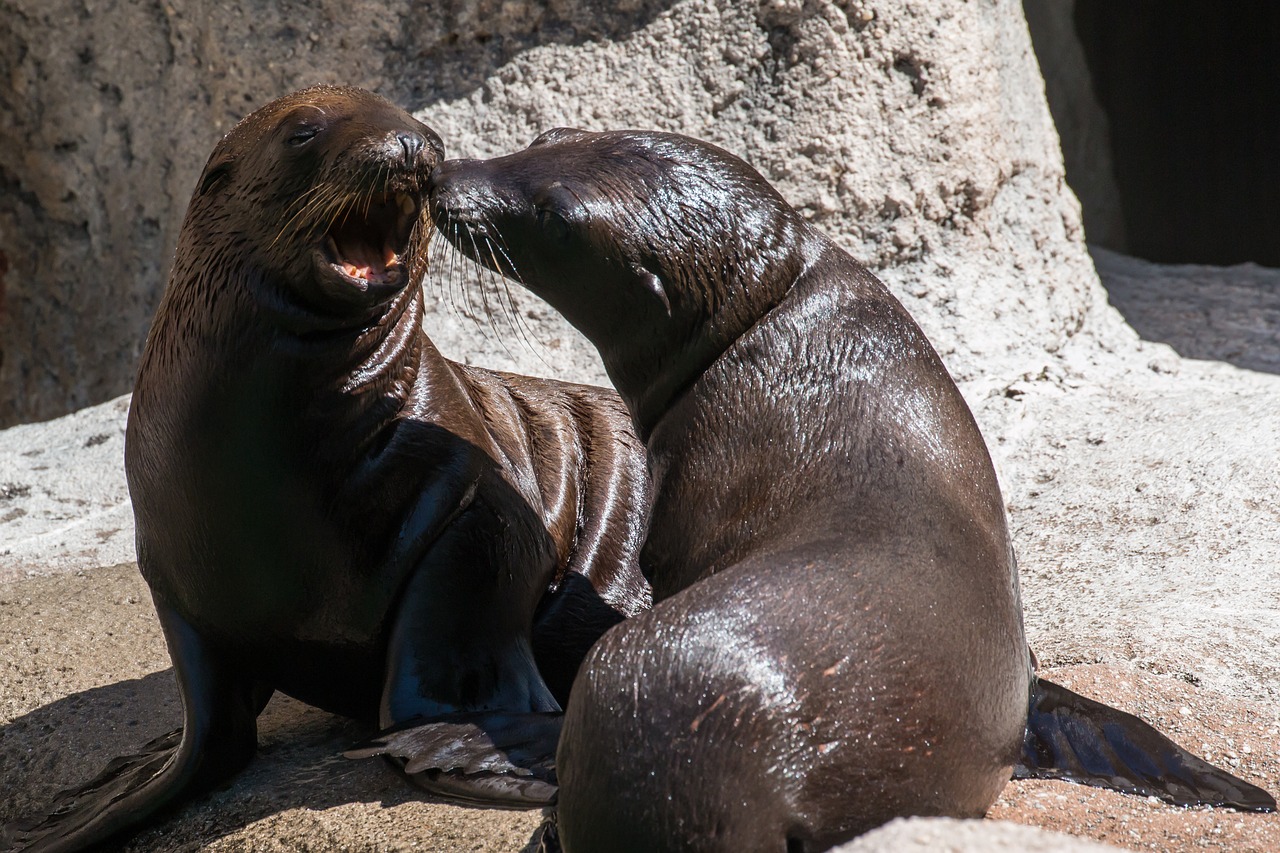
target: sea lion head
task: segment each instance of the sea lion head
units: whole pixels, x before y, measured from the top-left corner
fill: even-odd
[[[354,88],[321,86],[298,91],[269,103],[244,118],[216,146],[202,174],[188,210],[176,258],[174,281],[212,279],[214,268],[225,282],[241,278],[267,312],[305,329],[314,318],[328,325],[361,319],[425,274],[428,225],[422,220],[428,175],[444,155],[439,135],[390,102],[370,92]]]
[[[431,177],[431,212],[438,228],[463,254],[517,281],[549,303],[597,345],[614,385],[627,401],[643,434],[682,389],[688,386],[724,349],[781,299],[813,255],[810,228],[756,170],[737,157],[713,145],[676,134],[637,131],[591,132],[561,128],[542,133],[527,149],[495,160],[445,160]]]

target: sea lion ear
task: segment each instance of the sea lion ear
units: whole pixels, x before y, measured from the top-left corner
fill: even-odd
[[[214,187],[222,179],[230,173],[232,164],[231,160],[226,160],[211,166],[207,169],[199,187],[198,194],[202,196]]]
[[[557,127],[548,130],[542,133],[533,140],[528,147],[533,147],[557,143],[576,139],[587,134],[588,132],[577,128]]]
[[[637,265],[632,270],[646,291],[655,297],[661,304],[666,315],[670,318],[672,314],[670,302],[661,279],[657,275],[641,266]]]

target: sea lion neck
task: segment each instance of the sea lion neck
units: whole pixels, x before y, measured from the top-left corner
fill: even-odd
[[[641,438],[647,435],[665,410],[722,353],[786,295],[789,288],[822,249],[814,231],[753,168],[728,152],[680,135],[629,131],[594,133],[558,128],[543,135],[522,151],[488,161],[450,160],[437,167],[430,179],[430,209],[438,229],[466,256],[519,282],[544,299],[597,346],[612,383],[628,405]]]
[[[674,404],[683,397],[705,371],[785,302],[796,284],[823,253],[825,243],[803,223],[797,223],[792,247],[787,251],[773,251],[771,262],[763,262],[762,255],[746,258],[751,270],[721,266],[711,269],[693,267],[693,274],[724,275],[712,282],[716,299],[708,301],[709,312],[663,329],[649,330],[650,339],[625,341],[618,345],[616,337],[596,343],[611,380],[627,405],[640,438],[647,441]]]
[[[230,263],[220,246],[191,247],[180,244],[175,264],[150,336],[164,345],[147,348],[143,360],[168,360],[209,356],[252,363],[267,353],[270,357],[253,365],[255,370],[277,369],[287,381],[305,385],[332,383],[335,374],[351,374],[354,384],[365,384],[373,373],[390,369],[409,355],[397,349],[397,342],[410,343],[424,312],[420,282],[405,288],[387,302],[346,317],[317,313],[292,298],[292,290],[251,265]],[[201,272],[213,269],[220,271],[216,282]],[[181,321],[182,330],[160,328]]]

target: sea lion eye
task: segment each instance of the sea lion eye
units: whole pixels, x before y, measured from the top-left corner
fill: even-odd
[[[581,204],[576,194],[558,181],[535,199],[536,218],[539,227],[551,238],[562,242],[568,240],[572,230],[571,222],[578,218]]]
[[[309,124],[300,126],[293,131],[286,140],[286,144],[292,147],[299,147],[305,144],[318,135],[321,127]]]
[[[563,242],[567,240],[570,234],[570,225],[564,216],[555,210],[545,207],[540,207],[537,211],[536,217],[539,228],[552,239]]]

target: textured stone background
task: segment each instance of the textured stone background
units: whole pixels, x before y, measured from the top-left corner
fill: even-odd
[[[81,0],[0,0],[6,27],[0,43],[0,197],[0,425],[50,417],[127,392],[193,182],[216,138],[259,103],[308,83],[341,82],[373,88],[414,111],[440,131],[453,155],[484,156],[521,147],[549,125],[656,127],[706,137],[743,155],[773,179],[792,202],[882,274],[909,305],[959,378],[1010,371],[1062,346],[1105,303],[1081,244],[1078,209],[1063,183],[1063,166],[1018,2],[802,2],[798,0],[649,2],[414,2],[403,0],[122,3]],[[430,328],[453,356],[537,372],[599,378],[593,354],[541,308],[520,300],[520,312],[539,344],[526,347],[491,293],[498,333],[491,331],[478,292],[435,283],[444,305]]]
[[[485,156],[517,148],[549,125],[660,127],[706,137],[751,159],[803,212],[879,271],[933,338],[978,416],[1002,477],[1022,573],[1029,637],[1047,665],[1106,665],[1160,694],[1172,679],[1194,696],[1149,703],[1158,714],[1238,702],[1232,729],[1211,714],[1204,749],[1272,789],[1279,787],[1280,553],[1274,497],[1280,490],[1279,272],[1257,268],[1162,267],[1096,252],[1112,307],[1086,248],[1020,5],[1009,0],[558,2],[110,2],[94,0],[0,1],[0,333],[0,424],[42,418],[101,402],[63,419],[0,431],[0,821],[33,806],[56,788],[90,776],[108,757],[172,723],[172,681],[132,562],[132,525],[121,462],[126,389],[191,186],[217,136],[255,105],[306,83],[343,81],[378,89],[440,130],[452,155]],[[537,816],[453,809],[413,799],[388,771],[331,760],[354,733],[341,721],[277,699],[263,722],[264,756],[245,777],[138,840],[136,849],[412,849],[517,849],[531,834]],[[457,261],[442,254],[427,285],[439,300],[428,327],[447,354],[484,364],[588,380],[602,378],[593,351],[542,306],[491,281],[477,285]],[[1269,850],[1280,848],[1280,819],[1213,813],[1204,821],[1153,806],[1165,829],[1141,834],[1077,812],[1055,826],[1132,846]],[[991,823],[955,830],[932,824],[887,830],[886,848],[943,832],[959,850],[1031,844]],[[1044,817],[1027,805],[1020,820]]]

